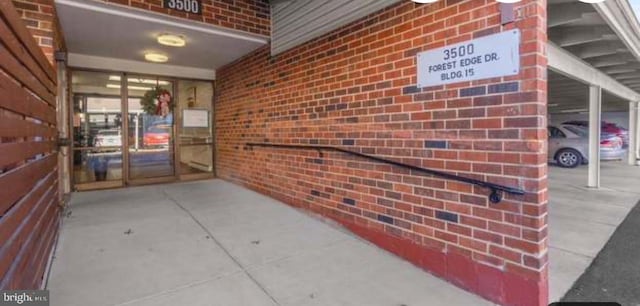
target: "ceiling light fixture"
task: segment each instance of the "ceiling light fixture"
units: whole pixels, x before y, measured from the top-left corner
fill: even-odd
[[[137,86],[127,86],[127,89],[130,90],[151,90],[154,88],[149,87]],[[117,84],[107,84],[106,87],[109,88],[116,89],[120,89],[121,87],[121,85]]]
[[[168,56],[160,53],[154,52],[146,52],[144,56],[147,61],[158,63],[163,63],[168,61]]]
[[[496,0],[497,2],[504,3],[516,3],[522,1],[520,0]]]
[[[150,79],[138,78],[128,78],[128,83],[133,83],[157,85],[168,85],[171,84],[167,81]],[[110,81],[120,81],[122,77],[114,75],[112,75],[108,77]]]
[[[413,2],[421,4],[434,3],[438,1],[439,0],[412,0]]]
[[[186,41],[183,36],[179,35],[169,34],[163,34],[157,37],[157,42],[160,44],[168,46],[177,47],[183,47],[186,45]]]
[[[604,2],[606,0],[579,0],[580,2],[587,3],[591,4]]]
[[[128,82],[131,83],[135,83],[156,85],[169,85],[169,82],[167,81],[148,79],[142,79],[132,78],[128,78]]]

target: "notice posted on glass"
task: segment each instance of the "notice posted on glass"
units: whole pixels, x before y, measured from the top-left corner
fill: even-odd
[[[418,87],[435,86],[459,82],[507,76],[519,74],[520,58],[519,46],[520,42],[520,30],[511,30],[479,38],[465,42],[423,52],[417,53],[417,61]]]

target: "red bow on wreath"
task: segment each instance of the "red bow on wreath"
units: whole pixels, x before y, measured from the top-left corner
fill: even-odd
[[[165,117],[170,113],[171,94],[166,90],[160,90],[157,97],[156,114],[160,116]]]

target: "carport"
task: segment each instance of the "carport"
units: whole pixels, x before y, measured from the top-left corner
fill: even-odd
[[[636,167],[638,159],[638,106],[640,86],[640,28],[632,10],[627,1],[611,1],[590,5],[575,1],[549,0],[548,5],[548,116],[549,122],[557,123],[570,116],[589,118],[589,166],[572,169],[549,167],[549,212],[550,302],[559,300],[591,263],[640,196],[635,189],[640,173]],[[600,131],[604,113],[616,113],[622,122],[628,119],[629,141],[628,153],[621,162],[600,163]],[[601,177],[605,178],[601,184]]]
[[[552,118],[554,113],[587,113],[590,127],[589,150],[590,157],[587,187],[600,188],[600,160],[599,156],[600,126],[603,111],[628,110],[629,122],[629,144],[628,165],[635,165],[637,160],[638,118],[638,107],[640,83],[640,25],[627,1],[609,1],[591,5],[560,0],[551,0],[549,4],[548,36],[550,41],[547,47],[549,71],[548,75],[549,113]]]

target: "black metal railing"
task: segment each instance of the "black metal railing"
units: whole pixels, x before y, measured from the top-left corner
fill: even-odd
[[[299,145],[285,144],[263,143],[245,143],[249,147],[257,146],[262,147],[270,147],[292,149],[317,150],[322,158],[322,151],[333,151],[345,153],[367,159],[400,167],[423,173],[448,179],[467,183],[483,187],[488,189],[492,192],[487,196],[492,203],[499,203],[503,197],[502,193],[504,192],[516,195],[524,195],[526,192],[520,189],[501,185],[479,180],[456,175],[435,170],[427,169],[391,160],[344,149],[338,147],[318,145]]]

